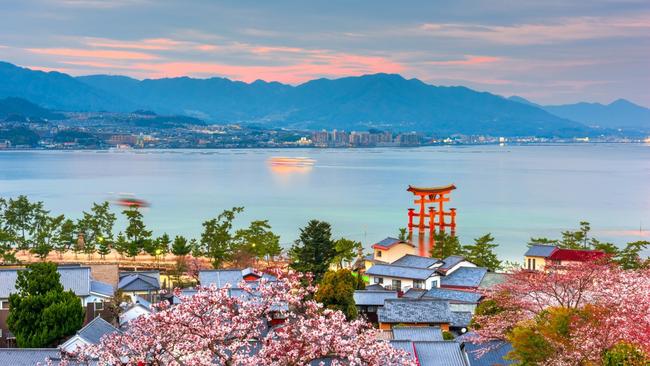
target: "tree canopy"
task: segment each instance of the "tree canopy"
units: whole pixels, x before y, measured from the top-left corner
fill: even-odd
[[[311,219],[305,227],[300,229],[300,235],[291,248],[289,252],[291,260],[290,267],[304,273],[308,272],[312,274],[317,283],[321,280],[335,258],[337,254],[334,242],[331,237],[331,225],[326,222]]]
[[[84,311],[80,299],[71,291],[64,291],[56,265],[49,262],[40,262],[28,265],[26,270],[18,271],[16,286],[17,292],[10,295],[9,301],[10,307],[7,323],[10,331],[15,335],[18,347],[25,348],[52,347],[58,345],[60,341],[73,334],[83,325]]]

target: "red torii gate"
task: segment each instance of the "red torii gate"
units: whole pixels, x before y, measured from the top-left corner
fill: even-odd
[[[456,189],[456,185],[450,184],[451,185],[436,187],[416,187],[409,185],[407,191],[411,192],[417,197],[413,202],[420,207],[419,213],[415,213],[415,209],[411,208],[408,209],[409,220],[408,225],[409,232],[413,232],[413,227],[417,225],[419,233],[424,233],[427,227],[432,234],[437,227],[439,231],[444,231],[446,227],[450,227],[452,234],[455,233],[456,224],[455,220],[456,216],[456,208],[450,208],[449,211],[444,211],[444,203],[450,201],[449,195],[451,191]],[[418,224],[414,225],[414,217],[419,217]],[[450,216],[450,221],[446,222],[445,217]]]
[[[444,210],[444,203],[450,201],[449,196],[452,190],[456,189],[456,185],[450,184],[450,185],[435,187],[416,187],[409,185],[407,191],[411,192],[416,196],[414,203],[419,206],[419,211],[417,214],[414,208],[408,208],[408,224],[409,236],[412,236],[413,227],[418,226],[419,238],[420,255],[428,255],[424,248],[424,237],[425,229],[429,229],[429,251],[435,243],[435,233],[437,228],[439,232],[445,231],[448,226],[450,228],[452,236],[455,235],[456,227],[456,208],[450,208],[448,212]],[[418,223],[414,225],[414,217],[418,217]],[[450,218],[447,223],[446,217]]]

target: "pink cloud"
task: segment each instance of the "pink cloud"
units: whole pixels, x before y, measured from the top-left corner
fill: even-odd
[[[150,60],[157,59],[157,56],[145,53],[128,51],[106,50],[74,49],[75,48],[31,48],[26,49],[32,53],[58,56],[84,58],[108,59],[123,60]]]
[[[287,65],[270,66],[264,65],[246,66],[204,62],[174,62],[152,63],[138,63],[130,66],[135,69],[141,70],[150,78],[173,77],[189,75],[202,77],[216,75],[224,76],[232,79],[250,82],[259,79],[295,84],[303,82],[319,77],[338,77],[382,72],[391,73],[398,73],[404,71],[404,66],[381,57],[364,56],[347,54],[338,54],[334,55],[320,56],[311,59],[307,58],[299,62]]]
[[[425,62],[430,65],[453,66],[466,66],[484,64],[497,62],[503,59],[499,57],[483,56],[465,56],[465,58],[460,60],[435,61]]]
[[[93,47],[104,48],[132,49],[141,50],[171,50],[184,44],[185,42],[178,41],[167,38],[161,38],[145,39],[137,41],[123,41],[108,39],[101,39],[103,38],[95,39],[94,38],[89,40],[86,44]]]

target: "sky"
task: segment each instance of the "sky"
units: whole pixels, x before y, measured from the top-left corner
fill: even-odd
[[[119,74],[140,79],[185,76],[205,78],[215,76],[251,82],[257,79],[294,84],[321,77],[334,78],[383,72],[396,73],[437,85],[461,85],[506,96],[519,95],[542,104],[561,104],[582,101],[609,103],[621,97],[650,107],[650,0],[504,0],[474,1],[460,0],[394,1],[372,0],[275,1],[125,0],[0,0],[0,60],[35,69],[64,72],[72,75]]]

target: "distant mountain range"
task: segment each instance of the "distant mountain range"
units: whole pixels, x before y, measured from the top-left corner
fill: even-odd
[[[598,103],[588,103],[584,102],[572,104],[560,105],[540,105],[527,100],[518,96],[511,96],[509,100],[536,107],[543,109],[548,112],[557,116],[579,122],[587,126],[610,129],[636,130],[643,131],[650,131],[650,109],[635,104],[624,99],[619,99],[609,104],[605,105]]]
[[[15,120],[17,121],[26,119],[33,120],[61,119],[65,118],[62,114],[53,112],[51,110],[43,108],[25,99],[16,97],[8,97],[0,100],[0,120]]]
[[[415,79],[408,79],[392,74],[377,74],[335,79],[317,79],[295,86],[274,82],[259,81],[247,83],[222,78],[196,79],[188,77],[138,80],[123,76],[101,75],[74,77],[61,73],[36,71],[0,62],[0,97],[22,97],[47,108],[63,111],[104,111],[126,112],[138,109],[151,110],[161,114],[183,114],[218,123],[253,123],[271,127],[322,129],[366,130],[370,128],[428,132],[442,135],[459,134],[487,134],[499,136],[580,136],[602,133],[575,119],[515,97],[508,98],[463,87],[444,87],[429,85]],[[617,128],[615,124],[601,125],[610,128]]]

